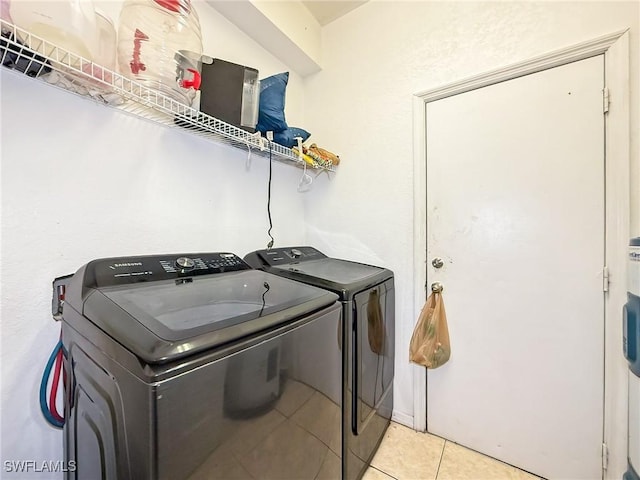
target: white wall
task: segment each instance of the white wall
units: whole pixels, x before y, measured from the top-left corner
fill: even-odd
[[[245,167],[247,151],[223,146],[125,114],[1,69],[0,76],[2,217],[1,274],[2,299],[0,323],[1,343],[1,460],[57,460],[62,458],[62,433],[46,424],[38,408],[38,388],[43,369],[61,328],[51,319],[51,283],[54,277],[70,273],[91,259],[110,256],[179,252],[230,251],[242,255],[254,249],[266,248],[268,223],[266,214],[268,159],[254,155],[249,171]],[[197,4],[204,34],[205,53],[259,68],[262,77],[289,69],[279,62],[207,5]],[[275,245],[305,243],[302,199],[296,190],[302,170],[274,161],[272,195]],[[294,122],[302,116],[302,81],[292,72],[287,93],[287,117]],[[4,471],[4,463],[0,466],[1,478],[24,478]],[[117,13],[117,4],[107,2],[107,7]]]
[[[632,232],[640,233],[640,164],[638,156],[639,139],[639,3],[633,2],[406,2],[373,0],[323,28],[323,71],[305,79],[305,127],[314,134],[311,139],[341,155],[342,161],[339,172],[332,181],[317,182],[307,197],[306,219],[309,242],[332,254],[385,265],[396,272],[397,317],[395,413],[397,419],[412,424],[413,408],[412,367],[408,361],[408,345],[416,317],[414,308],[422,299],[414,299],[414,268],[425,268],[413,263],[413,168],[412,95],[419,92],[623,29],[631,27],[632,183]]]

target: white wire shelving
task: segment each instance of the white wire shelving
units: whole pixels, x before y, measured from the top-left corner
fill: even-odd
[[[172,98],[55,45],[0,18],[0,24],[2,35],[0,39],[0,57],[2,66],[24,76],[35,77],[55,86],[108,105],[137,116],[170,127],[188,131],[192,134],[217,142],[249,150],[249,153],[268,157],[271,153],[272,159],[302,167],[335,172],[335,167],[330,164],[308,164],[292,150],[267,140],[258,133],[250,133],[176,101]]]

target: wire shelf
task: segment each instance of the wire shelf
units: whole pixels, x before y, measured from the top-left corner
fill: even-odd
[[[260,133],[251,133],[178,102],[172,98],[104,67],[63,49],[0,18],[0,24],[2,35],[0,39],[0,59],[4,67],[30,77],[36,77],[55,86],[115,107],[131,114],[174,128],[186,130],[198,136],[240,148],[246,148],[252,153],[267,157],[271,154],[274,159],[301,167],[335,171],[335,167],[329,164],[323,165],[316,162],[311,166],[290,149],[261,137]]]

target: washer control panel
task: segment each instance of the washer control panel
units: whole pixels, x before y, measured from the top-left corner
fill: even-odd
[[[313,247],[305,246],[298,247],[274,248],[266,250],[260,250],[250,254],[245,257],[245,261],[255,268],[260,268],[263,266],[274,266],[286,264],[293,264],[306,261],[328,258],[322,253]]]
[[[232,253],[223,252],[218,253],[176,254],[113,258],[95,260],[87,265],[85,275],[85,287],[98,287],[173,279],[182,279],[195,276],[216,274],[251,269],[240,257]]]

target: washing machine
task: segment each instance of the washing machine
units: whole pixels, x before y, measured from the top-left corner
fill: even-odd
[[[631,239],[629,249],[628,282],[628,300],[624,307],[623,322],[623,329],[624,337],[623,341],[624,353],[629,363],[628,391],[629,391],[628,404],[628,469],[624,476],[624,480],[640,480],[640,237]]]
[[[76,467],[65,474],[69,479],[178,480],[245,478],[311,479],[340,476],[341,452],[342,351],[335,333],[341,323],[341,306],[335,293],[252,269],[233,253],[200,253],[97,259],[80,268],[67,282],[62,313],[62,334],[65,375],[64,453],[67,464]]]
[[[253,267],[308,285],[319,287],[339,295],[342,308],[343,325],[336,335],[341,341],[343,360],[343,399],[342,478],[351,480],[360,478],[370,463],[389,424],[393,408],[395,317],[394,275],[389,269],[329,257],[311,246],[300,246],[255,251],[245,256],[244,260]]]

